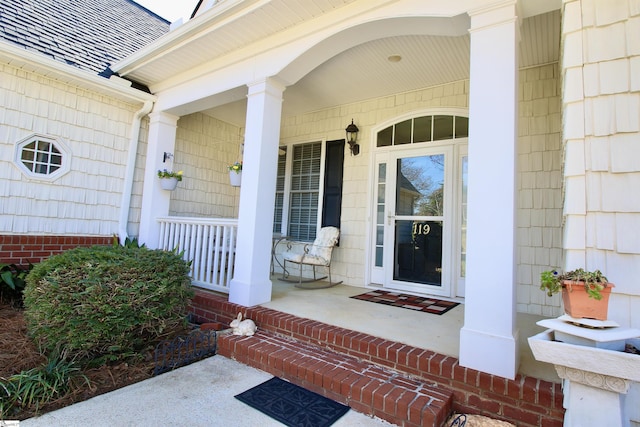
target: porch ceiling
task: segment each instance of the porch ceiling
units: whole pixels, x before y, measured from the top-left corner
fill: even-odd
[[[284,92],[283,116],[289,116],[353,102],[444,84],[469,78],[470,39],[468,35],[456,37],[436,36],[402,36],[379,39],[356,46],[333,57],[316,68]],[[519,58],[520,68],[526,68],[558,61],[560,45],[560,11],[555,11],[524,19],[522,25]],[[207,110],[205,113],[239,126],[244,126],[246,98],[236,102]],[[398,63],[389,60],[391,55],[399,55],[401,59]]]
[[[373,39],[336,54],[309,72],[294,84],[287,87],[284,94],[283,117],[300,114],[325,108],[442,84],[469,78],[470,39],[464,28],[441,35],[403,34]],[[189,24],[174,30],[166,40],[161,39],[114,67],[122,75],[148,85],[153,89],[183,72],[202,64],[209,58],[219,58],[279,32],[287,31],[304,21],[322,17],[338,10],[350,13],[348,9],[363,4],[354,0],[301,0],[294,5],[288,0],[226,0],[215,5],[216,13],[205,13],[194,18]],[[560,10],[554,10],[557,0],[523,0],[524,15],[533,15],[523,20],[520,47],[520,66],[525,67],[554,62],[559,59],[560,23]],[[234,90],[225,105],[207,109],[207,101],[202,99],[201,111],[239,126],[244,126],[246,106],[245,90]],[[388,58],[393,55],[401,56],[400,62],[391,62]]]

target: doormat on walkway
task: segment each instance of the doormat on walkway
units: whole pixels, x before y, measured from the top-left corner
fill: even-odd
[[[352,298],[387,305],[398,307],[440,315],[445,313],[459,305],[459,303],[432,298],[416,296],[386,291],[377,290],[350,297]]]
[[[349,407],[276,377],[275,377],[234,397],[280,422],[290,427],[306,426],[311,427],[326,427],[330,426],[348,411]]]

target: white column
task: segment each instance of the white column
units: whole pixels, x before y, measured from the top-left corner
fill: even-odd
[[[230,285],[229,301],[245,306],[252,306],[270,301],[272,288],[270,277],[271,247],[276,184],[278,152],[281,120],[282,96],[285,87],[273,79],[268,79],[249,85],[243,164],[243,172],[239,207],[238,236],[233,278]]]
[[[518,67],[517,54],[519,23],[516,14],[516,1],[506,1],[471,13],[470,97],[469,166],[467,254],[465,300],[465,322],[460,334],[460,365],[480,371],[513,379],[517,373],[519,359],[515,321],[516,298],[515,292],[516,254],[515,240],[517,104]]]
[[[159,234],[160,228],[155,218],[165,216],[169,214],[170,192],[162,189],[156,171],[164,169],[173,170],[173,157],[164,161],[164,152],[174,154],[176,132],[178,116],[160,112],[154,112],[149,115],[150,119],[144,178],[139,237],[139,242],[152,249],[157,248],[159,243]]]

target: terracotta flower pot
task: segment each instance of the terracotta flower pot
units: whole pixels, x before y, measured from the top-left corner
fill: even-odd
[[[600,320],[607,320],[608,310],[608,304],[611,291],[614,286],[612,283],[608,283],[606,288],[601,291],[602,299],[598,300],[590,297],[586,291],[584,282],[578,282],[566,280],[563,281],[562,296],[565,313],[574,318],[584,318]]]

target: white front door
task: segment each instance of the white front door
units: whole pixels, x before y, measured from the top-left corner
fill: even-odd
[[[464,250],[466,191],[466,153],[461,150],[460,146],[443,144],[438,146],[401,149],[397,148],[376,154],[375,193],[374,245],[371,266],[371,281],[389,289],[450,297],[463,296],[464,286]]]

